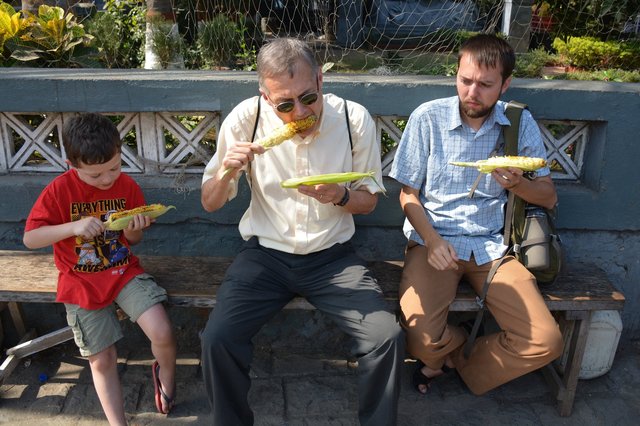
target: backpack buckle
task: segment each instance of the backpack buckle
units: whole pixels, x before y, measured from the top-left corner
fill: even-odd
[[[479,297],[480,296],[476,296],[476,300],[475,298],[476,303],[479,307],[480,309],[484,309],[484,299]]]

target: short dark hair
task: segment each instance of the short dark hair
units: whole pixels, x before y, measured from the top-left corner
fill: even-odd
[[[477,64],[486,67],[501,67],[501,73],[503,82],[510,77],[515,67],[516,57],[513,49],[506,40],[493,34],[478,34],[465,41],[460,48],[458,55],[458,68],[463,54],[469,54]]]
[[[81,162],[88,165],[101,164],[106,162],[113,158],[117,153],[121,151],[122,141],[116,126],[108,117],[95,113],[82,113],[71,118],[64,125],[62,133],[62,140],[67,158],[72,165],[77,167]]]
[[[292,78],[301,62],[306,63],[317,78],[318,70],[318,64],[313,51],[305,41],[289,37],[281,37],[273,40],[262,47],[257,57],[257,70],[260,88],[264,88],[264,79],[285,74]]]

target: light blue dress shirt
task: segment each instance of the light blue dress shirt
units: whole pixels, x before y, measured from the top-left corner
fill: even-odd
[[[476,169],[450,165],[451,161],[474,161],[488,158],[493,150],[498,146],[497,155],[505,155],[500,128],[511,124],[504,113],[506,103],[500,100],[477,132],[462,121],[459,110],[459,98],[455,96],[423,103],[411,114],[398,147],[389,176],[402,184],[420,191],[420,200],[435,230],[454,247],[460,259],[469,261],[473,255],[477,264],[481,265],[502,256],[508,247],[503,244],[504,211],[507,199],[507,193],[490,174],[483,174],[473,198],[469,198],[469,192],[479,173]],[[530,112],[525,110],[522,116],[519,132],[519,155],[542,158],[546,159],[546,153],[539,129]],[[403,229],[407,238],[424,245],[424,242],[406,218]],[[537,171],[538,176],[550,175],[549,167]]]

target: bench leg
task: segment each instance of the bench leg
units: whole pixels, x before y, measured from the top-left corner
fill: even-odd
[[[13,322],[17,332],[19,336],[24,336],[27,332],[26,325],[25,327],[24,317],[23,313],[22,308],[19,302],[8,302],[9,311]]]
[[[554,389],[557,402],[557,409],[560,416],[566,417],[571,415],[574,400],[587,339],[590,326],[591,311],[566,311],[565,316],[566,321],[572,328],[571,338],[567,350],[567,357],[566,364],[561,378],[552,364],[547,365],[543,371],[545,376]]]
[[[2,317],[0,316],[0,348],[4,347],[3,346],[4,334],[4,328],[2,322]],[[6,308],[7,303],[5,302],[0,302],[0,313],[1,315],[2,311]]]
[[[18,365],[21,358],[14,355],[9,355],[0,366],[0,385],[2,385],[4,381]],[[27,341],[32,338],[36,336],[35,330],[31,330],[24,335],[20,342],[22,343]]]

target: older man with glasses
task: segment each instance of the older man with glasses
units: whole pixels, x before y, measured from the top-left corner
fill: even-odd
[[[249,373],[253,353],[251,339],[263,325],[296,296],[302,296],[337,323],[340,328],[354,338],[359,374],[359,418],[362,425],[396,425],[400,372],[404,356],[404,336],[393,309],[385,300],[376,280],[350,244],[355,229],[353,214],[368,214],[375,208],[380,188],[371,178],[344,184],[323,184],[287,189],[281,187],[280,182],[289,178],[330,173],[375,171],[376,182],[382,182],[379,144],[373,120],[364,107],[331,94],[322,94],[322,74],[313,53],[304,42],[289,38],[279,38],[262,47],[258,56],[259,96],[245,100],[233,109],[221,125],[216,153],[205,168],[202,185],[202,205],[209,212],[217,210],[237,195],[239,174],[244,173],[250,184],[251,201],[239,224],[240,233],[246,242],[230,267],[217,294],[217,303],[201,336],[204,384],[212,407],[214,425],[252,425],[254,419],[247,398],[250,382]],[[313,125],[268,151],[254,141],[291,122],[311,117],[317,118]]]

